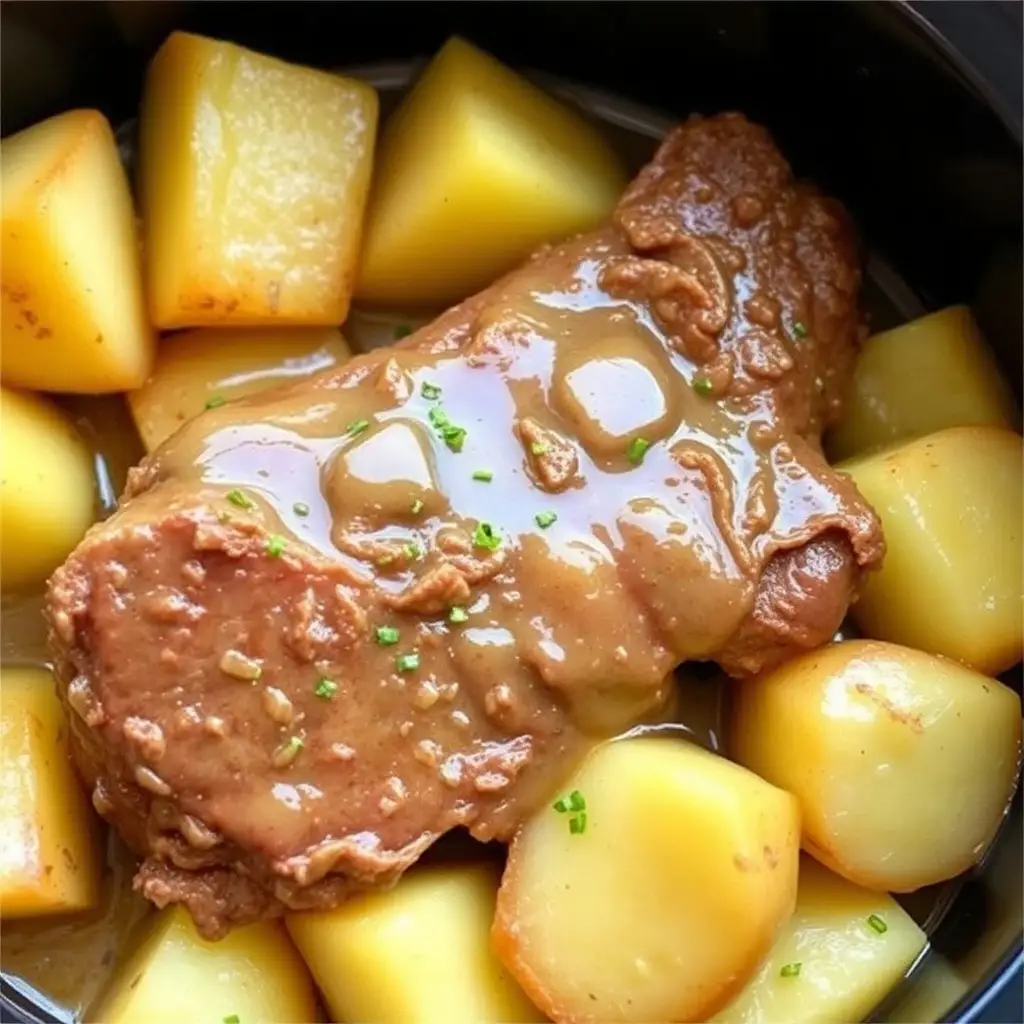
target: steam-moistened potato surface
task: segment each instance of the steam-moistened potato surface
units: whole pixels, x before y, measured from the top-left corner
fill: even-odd
[[[140,124],[140,183],[146,242],[146,282],[151,319],[160,328],[212,325],[338,325],[345,319],[355,275],[365,203],[371,175],[378,106],[375,91],[363,83],[256,54],[232,44],[178,32],[171,35],[153,59],[146,80]]]
[[[53,391],[112,392],[140,386],[149,371],[153,355],[153,336],[143,301],[138,241],[130,191],[109,123],[97,110],[75,110],[54,117],[3,140],[0,149],[2,160],[2,257],[0,269],[0,368],[4,385]]]
[[[623,169],[599,132],[581,117],[484,52],[457,37],[446,42],[384,129],[368,219],[357,290],[359,298],[386,304],[447,304],[475,292],[527,256],[538,244],[592,228],[609,215],[626,182]]]
[[[185,422],[206,409],[343,364],[351,355],[350,349],[336,328],[206,328],[177,333],[160,341],[156,366],[144,386],[127,397],[146,450],[151,452]]]
[[[85,445],[61,411],[48,400],[36,395],[0,388],[0,463],[3,472],[0,481],[0,582],[5,590],[40,582],[63,560],[85,533],[94,518],[94,481],[91,457]]]
[[[200,938],[186,910],[179,905],[160,911],[127,961],[121,966],[101,1002],[86,1018],[110,1024],[178,1024],[208,1020],[214,1024],[300,1024],[319,1020],[313,984],[280,922],[265,921],[233,929],[223,940],[211,943]]]
[[[977,425],[1011,426],[1016,422],[1013,397],[967,306],[953,306],[869,338],[860,351],[840,422],[827,439],[829,454],[836,460],[954,426]]]
[[[291,915],[287,920],[289,931],[317,981],[334,1020],[379,1024],[499,1024],[545,1020],[496,960],[490,949],[489,934],[498,882],[498,871],[488,864],[416,868],[392,890],[356,896],[335,910]]]
[[[758,973],[737,998],[712,1019],[720,1024],[807,1024],[811,1022],[851,1022],[865,1019],[902,977],[925,946],[927,937],[910,916],[889,896],[855,886],[806,857],[801,860],[796,909]]]
[[[946,430],[841,466],[881,516],[887,547],[883,568],[866,576],[860,598],[851,611],[864,634],[955,658],[985,673],[997,674],[1021,660],[1024,643],[1024,446],[1019,435],[1003,428],[965,427]]]
[[[796,893],[799,853],[799,810],[795,798],[725,759],[679,740],[640,738],[604,744],[587,759],[558,802],[539,811],[515,837],[499,895],[492,937],[499,956],[536,1004],[555,1020],[585,1022],[702,1021],[722,1007],[752,975],[792,911]]]
[[[43,668],[5,665],[0,676],[0,916],[4,919],[81,911],[93,908],[99,899],[100,865],[88,799],[75,777],[67,748],[66,724],[50,672]]]
[[[852,881],[882,891],[909,891],[949,879],[977,863],[994,836],[1012,798],[1020,766],[1021,706],[1019,697],[1006,686],[951,661],[891,644],[854,639],[805,654],[763,677],[737,686],[729,751],[741,764],[797,796],[801,805],[804,847],[817,859]]]

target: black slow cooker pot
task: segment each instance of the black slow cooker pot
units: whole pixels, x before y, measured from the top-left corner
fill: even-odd
[[[417,64],[453,32],[461,33],[512,64],[582,86],[592,110],[627,128],[635,108],[677,119],[689,113],[737,109],[768,125],[799,174],[815,179],[852,209],[868,244],[871,283],[903,318],[958,302],[970,303],[1020,395],[1022,343],[1022,6],[1018,3],[534,3],[150,3],[4,3],[2,13],[2,133],[73,106],[96,106],[130,131],[146,62],[169,29],[179,27],[225,38],[284,58],[325,67],[360,67],[383,89],[408,79]],[[875,1020],[1022,1021],[1022,817],[1020,792],[999,840],[981,868],[931,902],[927,914],[933,926],[931,948],[902,987],[877,1012]],[[52,1020],[31,995],[4,978],[0,1006],[2,1020]]]

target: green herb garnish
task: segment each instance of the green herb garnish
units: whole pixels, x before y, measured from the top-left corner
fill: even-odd
[[[278,535],[271,535],[268,539],[266,547],[267,555],[272,558],[277,558],[282,555],[286,547],[286,541]]]
[[[226,495],[228,501],[240,508],[247,510],[251,510],[255,507],[254,504],[242,490],[236,488],[228,491]]]
[[[538,456],[544,455],[550,450],[550,446],[546,443],[542,442],[533,442],[530,446],[530,450],[533,455]]]
[[[476,527],[473,536],[473,542],[474,546],[493,552],[497,550],[501,543],[501,538],[490,523],[486,522],[480,522]]]
[[[212,395],[205,401],[205,409],[213,409],[221,406],[225,404],[226,400],[222,395]]]
[[[870,927],[878,934],[883,934],[889,929],[886,923],[880,916],[873,914],[868,917],[867,922]]]
[[[439,399],[442,393],[442,388],[425,380],[421,385],[421,395],[425,398],[432,401]]]
[[[552,525],[557,519],[557,514],[551,510],[547,510],[536,514],[535,521],[541,529],[545,529]]]
[[[223,1024],[240,1024],[240,1018],[238,1014],[231,1014],[223,1018]]]
[[[430,409],[428,416],[432,424],[449,449],[456,453],[461,452],[467,432],[465,429],[450,422],[446,413],[441,407],[437,406]]]
[[[783,965],[780,971],[780,976],[784,978],[799,977],[802,965],[800,961]]]
[[[569,828],[570,834],[575,835],[584,834],[587,824],[587,816],[584,811],[569,819]]]
[[[395,660],[396,670],[401,673],[412,672],[419,668],[420,662],[420,658],[418,653],[414,652],[409,654],[398,655]]]
[[[415,542],[411,542],[404,545],[403,552],[407,559],[411,561],[417,560],[423,556],[423,550],[419,544]]]
[[[651,444],[648,440],[642,437],[636,437],[630,444],[627,450],[627,457],[630,462],[636,465],[642,463],[646,452],[650,448]]]
[[[396,324],[393,329],[393,336],[394,340],[399,340],[411,334],[412,330],[411,326],[407,324]]]
[[[376,641],[379,646],[390,646],[398,643],[401,634],[397,628],[390,626],[380,626],[375,630]]]
[[[808,330],[805,324],[802,321],[796,320],[793,325],[793,332],[796,337],[801,339],[807,336]]]
[[[582,794],[579,790],[574,790],[567,796],[559,798],[553,805],[554,810],[559,813],[570,813],[569,826],[570,834],[576,835],[584,833],[587,824],[586,801]]]
[[[346,428],[346,432],[347,436],[352,437],[358,436],[367,430],[370,425],[369,420],[365,419],[362,419],[350,422]]]
[[[712,393],[713,389],[713,384],[708,378],[702,377],[697,377],[693,379],[691,386],[698,395],[706,396]]]
[[[454,606],[449,610],[448,619],[449,623],[458,624],[468,621],[469,616],[467,611],[464,607],[458,606]]]
[[[474,471],[472,475],[472,480],[483,482],[492,482],[494,474],[491,470],[483,469]]]
[[[293,510],[294,514],[301,517],[307,517],[310,513],[310,509],[309,505],[303,502],[297,502],[293,504]]]
[[[314,690],[316,696],[324,700],[332,700],[336,694],[338,689],[338,684],[323,676],[318,682]]]

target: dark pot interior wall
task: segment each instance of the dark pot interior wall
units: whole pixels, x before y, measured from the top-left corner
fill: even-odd
[[[3,134],[69,106],[100,106],[115,124],[134,115],[146,60],[170,26],[199,30],[301,62],[332,67],[425,56],[456,30],[508,61],[602,87],[675,116],[735,108],[770,126],[800,174],[815,178],[849,204],[871,244],[899,273],[928,309],[962,301],[971,303],[1020,394],[1022,185],[1020,139],[1020,16],[991,4],[987,16],[1004,20],[969,25],[973,59],[999,62],[990,80],[1002,86],[1004,98],[990,105],[969,73],[943,56],[927,29],[893,4],[871,3],[300,3],[48,3],[6,0],[0,13],[1,118]],[[1020,884],[1006,881],[1020,869],[1020,796],[1008,838],[986,879],[970,884],[936,940],[965,964],[969,982],[983,979],[1020,932]],[[981,4],[928,4],[919,8],[943,27],[964,28],[965,11]],[[995,911],[1006,927],[991,935]]]

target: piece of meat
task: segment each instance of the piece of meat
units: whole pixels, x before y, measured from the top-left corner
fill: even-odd
[[[845,477],[830,470],[820,453],[819,432],[834,417],[858,338],[858,274],[851,230],[837,205],[795,182],[765,131],[732,114],[676,128],[627,192],[608,227],[539,253],[520,269],[390,350],[369,354],[314,380],[209,411],[183,428],[135,472],[117,514],[94,528],[51,580],[48,609],[58,679],[71,714],[74,755],[98,808],[146,858],[135,883],[154,903],[185,902],[205,935],[284,909],[333,905],[354,888],[390,884],[440,835],[460,825],[480,839],[503,838],[560,783],[589,744],[662,709],[674,666],[687,659],[713,660],[743,676],[832,637],[863,569],[882,557],[879,523]]]

